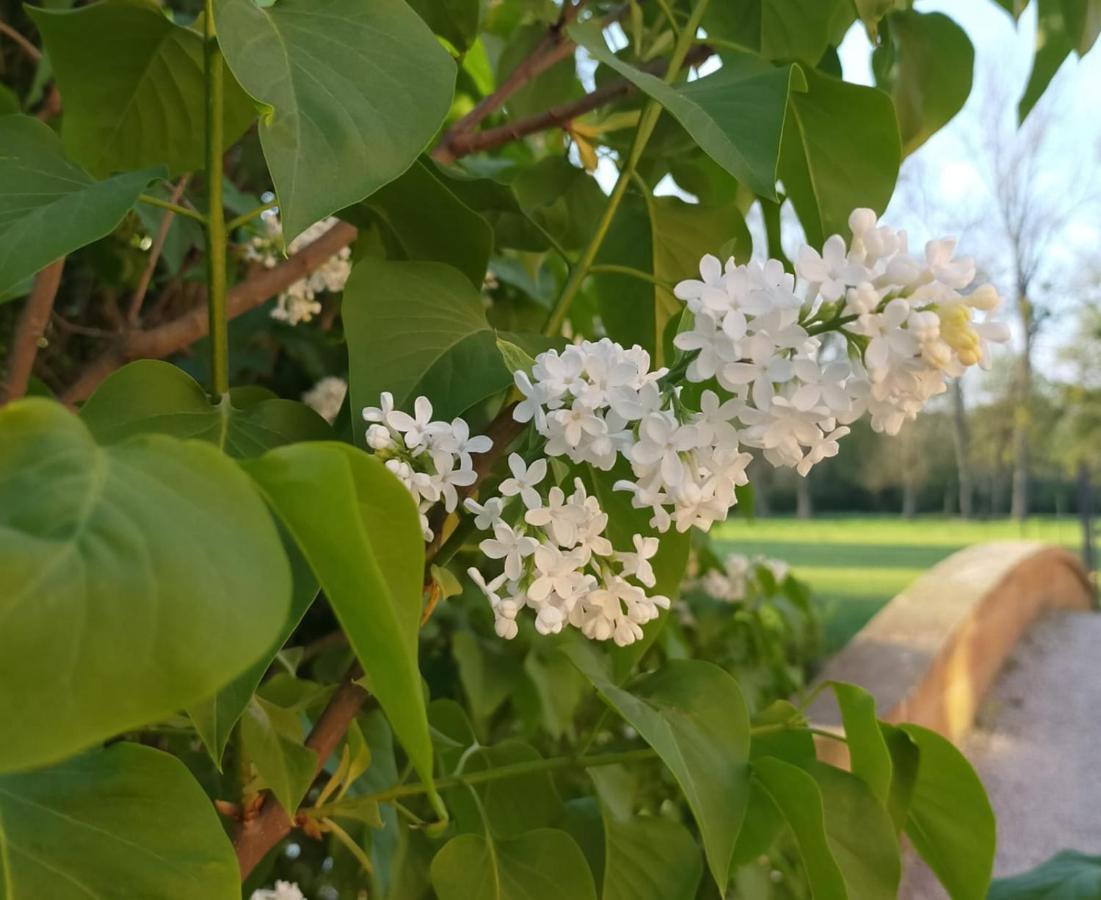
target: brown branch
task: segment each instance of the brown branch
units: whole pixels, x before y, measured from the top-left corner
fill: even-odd
[[[320,774],[326,761],[335,750],[351,723],[362,709],[370,695],[352,680],[359,676],[354,670],[347,677],[330,699],[304,744],[317,754],[315,778]],[[233,841],[243,882],[264,856],[290,832],[293,824],[281,805],[267,795],[255,817],[240,829]]]
[[[172,210],[166,210],[163,214],[144,269],[131,297],[127,314],[127,323],[131,328],[138,325],[142,305],[167,239],[175,214]],[[187,185],[190,175],[184,175],[178,181],[170,197],[170,202],[174,204],[179,202]]]
[[[33,62],[37,63],[41,61],[42,57],[42,52],[27,38],[11,25],[0,20],[0,33],[5,34],[13,40]]]
[[[565,27],[578,15],[586,0],[566,1],[558,20],[548,29],[547,34],[523,61],[513,69],[502,84],[450,127],[431,154],[438,162],[449,163],[458,157],[452,152],[452,144],[456,139],[473,131],[491,114],[499,108],[519,90],[544,72],[571,55],[576,45],[565,35]]]
[[[635,93],[638,89],[624,78],[609,83],[576,100],[553,107],[534,115],[479,132],[462,134],[453,137],[447,149],[450,160],[502,146],[530,135],[553,128],[565,126],[574,119],[618,99]],[[698,65],[713,53],[712,48],[699,44],[688,55],[685,62],[687,66]],[[664,72],[667,64],[664,60],[659,60],[639,68],[644,72],[660,75]]]
[[[183,349],[207,334],[208,324],[205,306],[201,304],[179,317],[149,330],[129,331],[120,335],[105,352],[86,368],[76,382],[63,393],[62,400],[73,405],[87,398],[101,381],[126,362],[141,358],[162,358]],[[233,319],[279,293],[317,268],[326,260],[353,241],[358,233],[352,225],[341,222],[285,262],[273,268],[260,271],[231,290],[227,298],[227,316]]]
[[[20,314],[7,364],[7,381],[0,390],[0,404],[22,397],[26,392],[41,340],[51,315],[55,299],[60,285],[64,261],[63,257],[41,270],[36,277],[30,294]]]

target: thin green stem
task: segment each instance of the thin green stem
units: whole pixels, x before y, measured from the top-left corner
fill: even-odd
[[[231,232],[271,209],[275,208],[278,204],[278,200],[272,200],[261,205],[251,210],[228,221],[225,226],[227,232]]]
[[[850,315],[848,316],[836,316],[829,320],[815,324],[807,328],[807,334],[811,336],[820,334],[831,331],[837,331],[842,330],[843,326],[852,322],[860,318],[856,315]]]
[[[662,112],[662,106],[655,100],[650,100],[643,109],[630,149],[592,236],[577,263],[573,268],[543,332],[550,337],[558,335],[571,307],[587,276],[605,239],[635,170]],[[664,78],[666,83],[672,83],[679,73],[692,43],[709,0],[698,0],[673,49]]]
[[[178,215],[191,218],[205,225],[206,223],[206,216],[194,209],[150,195],[144,193],[139,195],[138,201],[164,209],[169,210]]]
[[[567,769],[586,768],[653,760],[657,757],[656,751],[644,749],[587,756],[566,756],[532,760],[515,764],[437,779],[435,785],[438,791],[460,786],[470,786],[489,781],[520,777],[531,774]],[[426,793],[429,787],[421,782],[407,785],[399,785],[369,796],[376,801],[385,802],[408,796],[414,796]]]
[[[674,36],[679,37],[680,33],[680,28],[673,12],[666,0],[657,0],[657,4],[669,24]]]
[[[212,0],[205,0],[204,31],[204,65],[206,104],[206,183],[207,191],[206,248],[209,330],[211,342],[211,384],[213,396],[222,397],[228,393],[228,340],[226,306],[226,249],[227,236],[222,193],[223,101],[223,63],[215,32]]]
[[[674,288],[671,283],[663,281],[648,273],[628,266],[613,264],[597,264],[590,266],[589,274],[619,274],[645,281],[670,291]]]

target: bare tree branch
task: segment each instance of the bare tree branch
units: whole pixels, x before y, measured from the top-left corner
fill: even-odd
[[[127,314],[127,322],[130,327],[134,327],[138,324],[142,305],[164,247],[175,213],[171,210],[166,210],[162,216],[145,268],[131,297]],[[179,202],[187,185],[190,176],[184,175],[178,181],[170,197],[170,202],[174,204]]]
[[[15,42],[30,59],[36,63],[40,62],[42,58],[42,52],[27,38],[11,25],[1,20],[0,21],[0,32],[6,35]]]
[[[64,262],[63,256],[39,272],[35,279],[31,293],[24,305],[16,327],[12,346],[7,365],[7,379],[0,393],[0,405],[25,395],[38,351],[39,344],[49,320],[60,284]]]

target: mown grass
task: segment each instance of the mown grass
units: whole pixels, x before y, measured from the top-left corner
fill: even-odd
[[[879,608],[925,570],[961,548],[986,541],[1021,539],[1041,540],[1078,549],[1081,535],[1075,518],[1034,518],[1021,523],[1011,520],[967,521],[929,517],[910,520],[869,516],[843,516],[802,521],[793,518],[733,519],[712,532],[722,548],[749,554],[760,554],[788,561],[797,575],[808,581],[822,605],[827,653],[843,645]]]

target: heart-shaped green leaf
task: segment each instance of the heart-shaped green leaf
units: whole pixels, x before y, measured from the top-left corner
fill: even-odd
[[[132,743],[119,743],[43,770],[0,777],[0,880],[6,899],[82,900],[123,896],[172,899],[235,900],[241,896],[237,861],[231,844],[208,797],[181,762],[165,752]]]
[[[123,174],[98,182],[66,158],[59,138],[46,124],[30,116],[11,115],[0,117],[0,227],[0,294],[6,292],[56,259],[113,232],[147,185],[165,172],[158,169]]]
[[[357,263],[345,288],[342,311],[349,348],[350,390],[354,420],[364,406],[377,406],[381,392],[392,392],[396,407],[408,407],[419,394],[431,397],[436,418],[445,419],[462,413],[476,403],[510,386],[513,376],[504,366],[494,335],[487,322],[480,294],[458,270],[438,263],[398,262],[367,258]],[[362,425],[356,428],[357,439],[362,439]]]
[[[176,25],[157,4],[148,0],[108,0],[70,10],[27,9],[41,32],[64,103],[62,138],[68,154],[95,176],[164,164],[172,174],[203,167],[205,120],[203,38],[197,31]],[[224,79],[224,138],[227,149],[258,116],[254,104],[230,75]]]
[[[203,388],[188,374],[176,366],[159,360],[140,360],[131,363],[109,376],[81,408],[80,416],[100,443],[110,444],[138,434],[163,434],[182,439],[195,439],[212,443],[233,458],[252,458],[274,447],[298,441],[332,439],[332,430],[314,410],[304,404],[281,398],[254,399],[249,393],[233,391],[218,404],[212,404]]]
[[[130,728],[138,727],[211,695],[267,652],[286,620],[291,586],[288,565],[275,526],[251,483],[225,455],[205,444],[152,435],[101,448],[81,421],[53,402],[30,398],[0,410],[0,571],[5,572],[0,602],[0,684],[0,716],[7,724],[7,737],[0,745],[0,770],[45,764]]]
[[[424,23],[403,0],[286,0],[262,5],[250,0],[222,0],[214,5],[219,42],[229,67],[245,90],[268,108],[260,123],[260,139],[279,201],[285,235],[289,241],[319,219],[357,202],[403,173],[424,149],[448,113],[454,87],[455,65]]]

